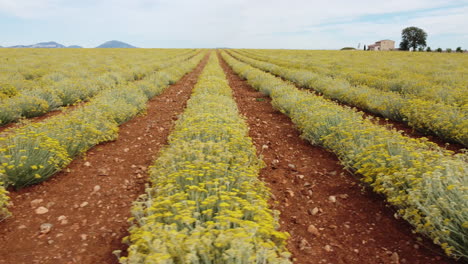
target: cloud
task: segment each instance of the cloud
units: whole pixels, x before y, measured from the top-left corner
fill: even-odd
[[[9,17],[11,23],[21,24],[25,30],[37,31],[37,21],[43,21],[47,28],[42,28],[47,37],[58,41],[62,39],[77,40],[86,46],[95,46],[106,40],[113,39],[120,39],[142,47],[157,47],[163,43],[169,47],[215,47],[219,46],[297,48],[339,48],[346,45],[375,41],[381,38],[399,38],[402,28],[411,25],[427,28],[429,34],[439,35],[448,33],[461,36],[467,33],[463,21],[467,14],[468,1],[443,0],[398,0],[375,3],[361,0],[350,1],[344,0],[313,1],[299,0],[282,1],[276,0],[200,0],[196,1],[190,0],[84,0],[80,1],[60,0],[0,0],[0,20],[2,15]],[[14,32],[8,32],[8,38],[14,38]]]

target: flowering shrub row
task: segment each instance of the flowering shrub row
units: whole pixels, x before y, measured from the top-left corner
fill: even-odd
[[[348,107],[344,107],[308,91],[297,89],[294,85],[237,60],[223,52],[224,58],[234,71],[244,78],[256,89],[270,96],[275,107],[290,117],[302,132],[302,136],[314,144],[321,145],[337,154],[344,166],[352,169],[378,193],[385,195],[388,202],[396,207],[400,215],[415,227],[415,231],[427,235],[450,256],[468,258],[468,189],[467,185],[468,165],[468,153],[455,154],[423,139],[414,139],[403,136],[399,132],[374,124],[368,119],[363,118],[363,114]]]
[[[28,75],[15,76],[11,71],[0,72],[0,125],[4,125],[24,117],[28,118],[42,115],[59,107],[89,100],[103,90],[112,89],[119,85],[123,85],[142,79],[153,72],[178,63],[194,55],[196,51],[179,50],[177,54],[172,51],[162,51],[155,54],[138,53],[135,57],[128,56],[128,61],[117,64],[108,69],[98,71],[92,66],[101,66],[100,64],[109,63],[107,54],[96,53],[94,59],[84,56],[68,63],[76,63],[81,66],[76,73],[64,64],[64,69],[50,68],[46,65],[37,66],[36,72],[41,72],[27,80]],[[51,56],[54,58],[47,58],[48,61],[58,58],[68,59],[60,52]],[[26,70],[37,65],[25,65],[21,69]],[[85,59],[93,62],[97,60],[99,64],[86,62]],[[124,54],[113,54],[121,56]],[[6,66],[15,67],[7,64]]]
[[[468,96],[466,89],[468,82],[466,77],[468,62],[464,56],[451,56],[454,54],[407,53],[389,52],[354,52],[303,50],[239,50],[239,52],[253,58],[274,63],[281,66],[311,70],[315,73],[335,78],[345,79],[353,85],[360,86],[364,85],[384,91],[393,91],[410,98],[414,97],[434,102],[457,106],[462,106],[468,104]]]
[[[364,86],[355,86],[343,79],[329,77],[305,70],[289,67],[284,67],[271,63],[249,58],[234,52],[229,52],[232,56],[260,69],[264,70],[293,82],[299,86],[309,88],[321,93],[327,98],[333,99],[351,105],[396,121],[406,121],[412,127],[426,133],[429,132],[447,140],[468,146],[468,104],[463,107],[451,106],[446,104],[427,101],[417,98],[406,98],[395,92],[389,91],[384,91]]]
[[[247,135],[248,129],[244,120],[240,117],[229,86],[216,56],[212,56],[198,80],[185,111],[176,124],[174,132],[170,135],[169,144],[160,154],[150,171],[151,188],[134,205],[130,236],[125,239],[129,244],[128,257],[119,258],[122,263],[290,263],[289,254],[284,247],[288,234],[277,231],[278,225],[274,212],[268,208],[269,191],[257,177],[260,169],[263,165],[257,157],[252,141]]]
[[[8,186],[12,186],[18,189],[28,185],[34,184],[45,180],[64,167],[75,157],[95,145],[105,141],[113,140],[117,137],[119,125],[127,121],[144,110],[148,99],[162,92],[167,85],[173,83],[195,68],[205,54],[200,54],[187,61],[154,73],[141,81],[118,86],[111,90],[107,90],[100,94],[91,102],[85,106],[65,114],[52,117],[43,122],[33,123],[17,129],[3,137],[0,137],[0,180]],[[0,208],[5,206],[0,204]]]

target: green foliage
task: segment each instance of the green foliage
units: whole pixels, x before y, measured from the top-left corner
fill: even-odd
[[[460,53],[464,52],[463,51],[461,47],[457,47],[456,50],[456,52]]]
[[[452,51],[452,49],[451,48],[447,48],[446,51],[447,53],[451,53]]]
[[[443,51],[440,47],[436,49],[436,52],[442,52]]]
[[[402,30],[402,40],[400,44],[400,49],[403,50],[409,50],[409,48],[411,48],[415,51],[416,51],[418,47],[423,47],[422,48],[426,46],[427,33],[422,29],[417,27],[408,27]]]
[[[427,47],[426,50],[426,52],[431,52],[432,51],[430,47]]]

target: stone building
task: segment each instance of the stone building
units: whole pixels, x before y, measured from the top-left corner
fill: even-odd
[[[372,44],[368,46],[368,50],[384,51],[393,50],[395,49],[395,41],[391,40],[382,40],[380,41],[374,43],[376,44]]]

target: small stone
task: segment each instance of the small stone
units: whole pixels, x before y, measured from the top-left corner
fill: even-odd
[[[48,244],[50,245],[54,243],[54,240],[48,240]]]
[[[311,215],[316,215],[319,211],[320,210],[316,207],[314,208],[309,211]]]
[[[352,250],[356,253],[359,253],[359,250],[357,249]]]
[[[300,250],[310,249],[310,245],[307,240],[303,238],[300,242],[299,245]]]
[[[87,239],[87,235],[85,234],[81,234],[80,236],[83,241]]]
[[[312,234],[316,236],[320,236],[320,232],[319,231],[315,226],[311,224],[311,225],[308,226],[307,231]]]
[[[87,161],[87,162],[84,163],[84,166],[89,167],[91,166],[91,163]]]
[[[63,215],[62,215],[57,218],[61,225],[64,225],[68,223],[67,217]]]
[[[35,210],[36,215],[37,214],[41,214],[39,215],[47,213],[49,210],[45,207],[41,207],[43,206],[39,207]]]
[[[329,201],[333,203],[336,203],[336,196],[329,196]]]
[[[346,199],[350,196],[347,194],[342,194],[338,196],[342,199]]]
[[[394,264],[398,264],[400,263],[399,260],[399,256],[397,252],[393,252],[391,256],[391,259]]]
[[[294,192],[290,189],[286,189],[286,191],[289,195],[290,197],[294,197]]]
[[[292,169],[296,169],[296,166],[293,164],[288,164],[288,167]]]
[[[300,179],[302,179],[306,176],[300,174],[296,176]]]
[[[52,224],[48,223],[43,223],[45,224],[41,224],[40,229],[40,231],[42,234],[46,234],[50,232],[53,226]]]
[[[274,164],[278,164],[279,162],[279,160],[278,159],[275,159],[270,163]]]
[[[43,199],[36,199],[32,201],[31,202],[30,204],[32,208],[34,208],[38,206],[39,204],[43,202]]]
[[[94,185],[93,192],[97,192],[102,188],[98,185],[95,185],[97,186],[95,186]]]
[[[262,145],[262,149],[268,149],[269,148],[268,145]]]
[[[28,228],[24,225],[19,225],[21,226],[18,226],[18,229],[22,230],[20,229],[24,229]]]
[[[109,174],[109,169],[105,168],[102,168],[98,169],[98,175],[101,176],[108,176]]]
[[[126,148],[122,151],[127,152],[131,149],[127,148]]]
[[[81,209],[82,208],[85,207],[90,203],[86,202],[84,202],[80,204]]]
[[[416,249],[419,249],[419,245],[418,244],[414,244],[414,246],[412,246]]]
[[[325,251],[330,252],[332,251],[332,249],[330,245],[327,245],[324,247]]]

